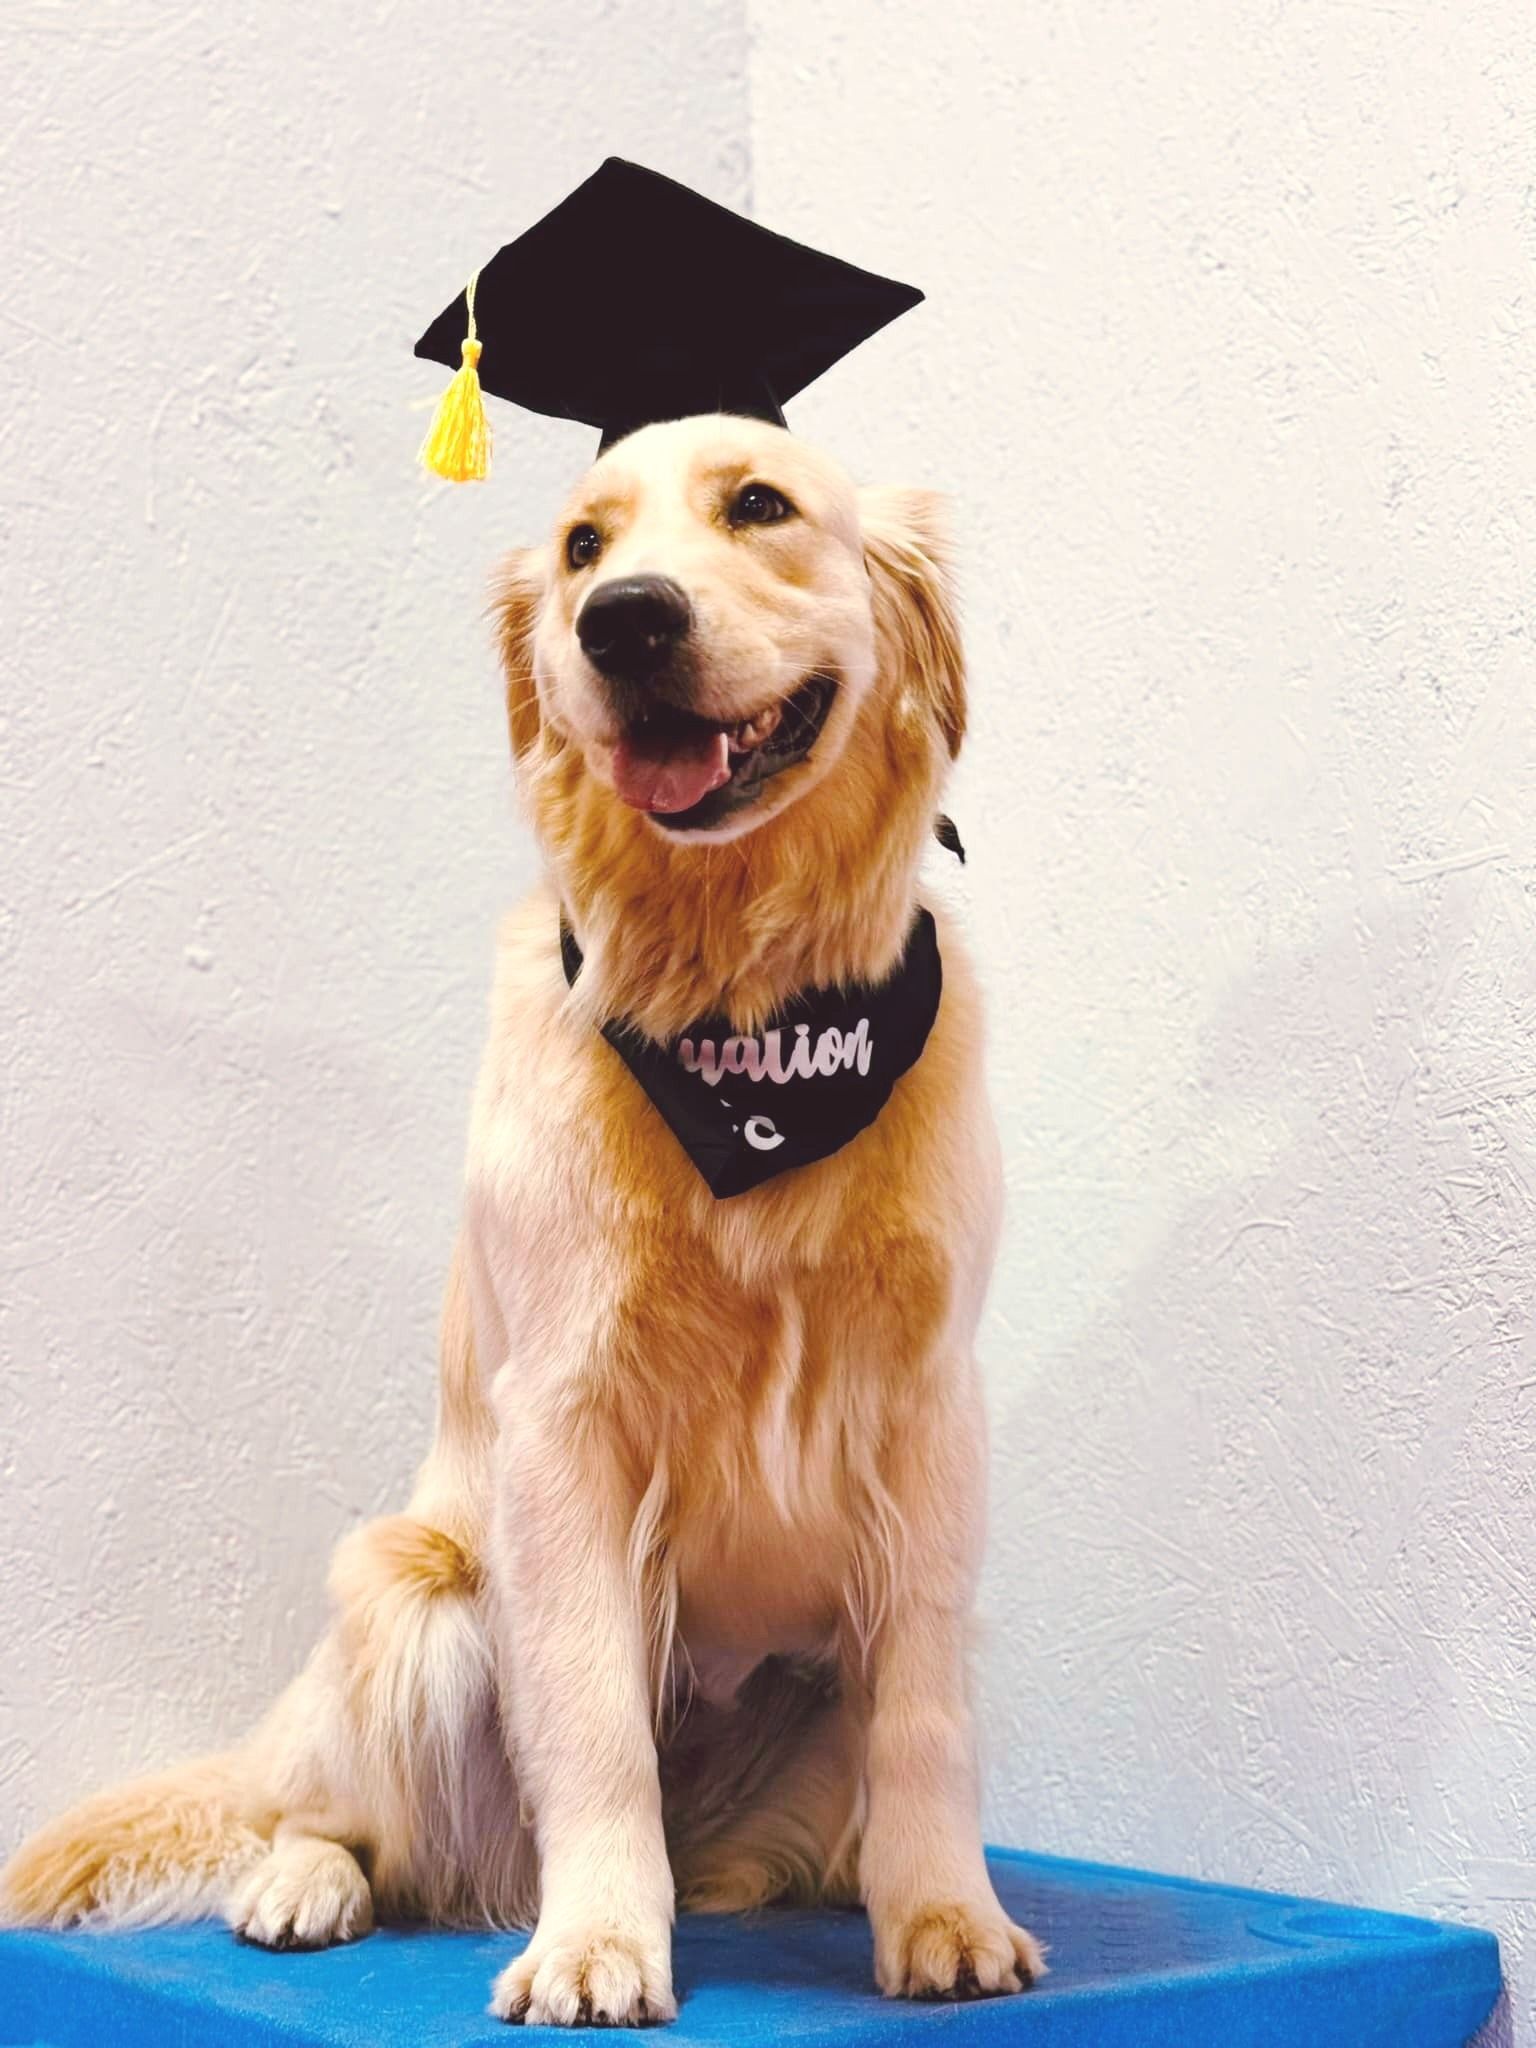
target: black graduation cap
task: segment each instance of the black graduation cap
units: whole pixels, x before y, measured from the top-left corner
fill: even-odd
[[[478,380],[484,390],[533,411],[586,422],[602,431],[602,449],[647,423],[721,410],[783,425],[782,405],[865,339],[922,300],[923,293],[781,236],[657,173],[615,156],[524,234],[498,251],[416,342],[416,356],[461,369],[455,387]],[[483,420],[450,421],[465,444],[432,451],[442,413],[422,457],[443,475],[484,474]],[[460,393],[478,411],[478,392]]]

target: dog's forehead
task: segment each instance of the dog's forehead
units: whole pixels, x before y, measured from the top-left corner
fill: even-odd
[[[851,480],[832,458],[796,438],[783,428],[748,419],[724,415],[708,415],[650,425],[625,438],[593,464],[574,491],[570,506],[632,503],[642,499],[683,501],[702,486],[748,479],[771,483],[796,499],[805,511],[833,514],[853,508],[856,494]]]

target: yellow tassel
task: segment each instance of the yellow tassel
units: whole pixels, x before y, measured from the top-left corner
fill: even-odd
[[[490,436],[477,368],[482,352],[473,315],[478,272],[467,285],[468,332],[462,344],[462,365],[443,394],[418,457],[424,467],[450,481],[480,480],[486,476],[489,464]]]

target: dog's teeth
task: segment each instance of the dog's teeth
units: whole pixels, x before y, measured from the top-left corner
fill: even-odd
[[[738,725],[733,736],[733,742],[739,750],[745,751],[757,746],[770,736],[780,722],[781,713],[777,706],[772,706]]]

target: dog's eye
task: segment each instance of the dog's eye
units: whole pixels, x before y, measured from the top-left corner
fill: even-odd
[[[566,546],[567,561],[572,569],[581,569],[596,560],[602,549],[602,537],[594,526],[585,522],[572,528],[567,537]]]
[[[782,522],[792,515],[794,508],[778,490],[760,483],[751,483],[740,490],[729,506],[728,517],[731,525],[766,525]]]

